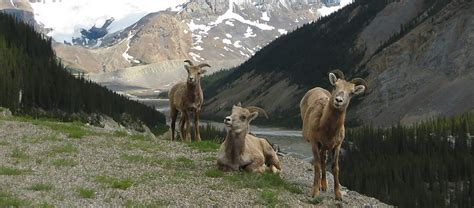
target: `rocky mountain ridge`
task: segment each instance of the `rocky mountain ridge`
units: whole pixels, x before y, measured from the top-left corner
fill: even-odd
[[[344,68],[348,77],[361,76],[367,79],[370,86],[365,96],[354,99],[348,111],[348,123],[353,124],[364,124],[390,125],[398,123],[411,123],[425,119],[435,115],[449,115],[465,112],[474,108],[473,103],[474,97],[472,86],[466,83],[472,82],[472,58],[473,42],[472,38],[473,14],[473,3],[469,1],[438,1],[433,6],[441,5],[440,11],[436,12],[427,8],[427,1],[419,0],[417,1],[392,1],[376,14],[357,34],[354,43],[357,47],[348,50],[352,57],[360,57],[360,61]],[[297,127],[300,121],[298,105],[301,98],[307,89],[318,86],[330,88],[327,82],[327,76],[324,71],[328,71],[347,63],[340,61],[328,68],[313,68],[315,75],[298,75],[299,79],[293,78],[307,64],[326,63],[317,59],[322,57],[331,60],[330,54],[315,57],[314,63],[305,63],[300,57],[299,61],[285,60],[295,65],[289,68],[285,65],[276,70],[269,66],[273,57],[261,55],[258,59],[252,59],[227,77],[219,84],[212,86],[212,90],[207,90],[208,95],[203,114],[209,118],[225,116],[232,105],[240,101],[247,105],[257,105],[263,107],[273,115],[272,124]],[[335,17],[327,19],[325,26],[330,25],[330,21],[348,17],[354,18],[361,13],[362,6],[347,8]],[[271,43],[264,53],[283,55],[276,50],[298,44],[296,40],[278,40],[278,44]],[[278,63],[286,64],[284,60],[278,57]],[[405,33],[399,34],[400,28],[404,28]],[[332,49],[328,45],[328,51],[336,50]],[[305,32],[299,32],[300,37]],[[323,70],[320,74],[317,70]],[[322,80],[317,82],[311,80]]]

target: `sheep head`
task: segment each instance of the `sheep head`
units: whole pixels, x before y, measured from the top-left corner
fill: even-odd
[[[264,109],[257,107],[254,106],[242,107],[240,103],[238,104],[233,106],[232,110],[232,114],[228,116],[224,119],[224,123],[226,127],[230,130],[232,130],[238,133],[246,131],[247,132],[248,132],[249,126],[251,121],[258,117],[259,113],[263,114],[264,116],[268,118],[268,116]]]
[[[204,63],[205,64],[194,65],[192,61],[190,60],[186,60],[183,62],[188,63],[184,65],[184,67],[186,70],[188,75],[187,79],[187,83],[192,84],[198,83],[200,80],[200,76],[205,73],[206,73],[207,70],[203,69],[205,67],[212,67],[208,64]]]
[[[366,90],[368,86],[367,81],[361,78],[355,78],[350,81],[346,81],[343,73],[339,70],[334,70],[329,73],[329,79],[330,83],[335,87],[331,94],[330,102],[333,107],[340,110],[345,110],[349,104],[350,100],[354,95],[358,95],[362,93]]]

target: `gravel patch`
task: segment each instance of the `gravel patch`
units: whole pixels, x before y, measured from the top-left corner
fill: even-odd
[[[205,172],[216,169],[215,162],[208,158],[216,157],[217,152],[203,152],[190,148],[184,143],[167,141],[167,134],[158,138],[138,137],[123,135],[119,136],[112,130],[107,130],[90,127],[83,127],[95,133],[81,138],[69,138],[66,134],[54,131],[47,127],[30,123],[11,120],[0,120],[0,169],[16,170],[18,174],[0,174],[0,195],[6,195],[28,206],[52,205],[58,207],[106,207],[169,206],[173,207],[206,206],[230,207],[239,206],[249,207],[269,205],[299,207],[321,206],[326,207],[384,207],[388,206],[373,198],[367,197],[343,188],[343,201],[335,201],[332,188],[332,175],[328,173],[329,190],[315,200],[309,197],[313,177],[312,166],[308,163],[290,156],[280,157],[283,164],[283,170],[280,176],[287,183],[299,188],[302,193],[294,193],[286,189],[258,188],[237,187],[229,178],[234,177],[236,173],[225,173],[221,176],[207,177]],[[83,189],[92,190],[92,194],[80,194]],[[31,188],[35,183],[37,187],[49,187],[47,188]],[[273,203],[266,198],[274,199]]]

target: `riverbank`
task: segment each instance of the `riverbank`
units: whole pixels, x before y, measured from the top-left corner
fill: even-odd
[[[66,123],[9,118],[0,120],[0,202],[0,206],[46,206],[67,207],[90,206],[96,207],[145,206],[236,206],[309,206],[313,205],[350,207],[357,206],[386,206],[377,200],[345,189],[343,202],[335,201],[331,190],[314,199],[309,196],[312,180],[312,169],[310,164],[290,156],[281,157],[283,170],[280,176],[267,174],[263,175],[240,173],[223,173],[215,169],[216,151],[218,144],[206,142],[199,144],[192,143],[170,142],[168,134],[159,137],[131,134],[119,129],[105,129],[92,127],[77,123]],[[329,182],[331,188],[332,178],[329,173]]]

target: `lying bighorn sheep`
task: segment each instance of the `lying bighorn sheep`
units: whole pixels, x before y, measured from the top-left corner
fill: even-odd
[[[266,139],[259,138],[253,135],[249,134],[249,123],[258,116],[259,112],[263,114],[268,118],[267,114],[263,109],[256,107],[241,107],[240,103],[237,105],[233,106],[232,113],[231,115],[225,118],[224,123],[228,129],[226,138],[219,150],[217,164],[219,169],[223,171],[235,171],[242,169],[248,171],[261,173],[267,170],[274,173],[281,170],[280,162],[276,153],[272,147]]]
[[[314,181],[312,193],[313,197],[319,195],[320,187],[324,192],[327,188],[326,171],[326,163],[327,151],[332,151],[333,157],[332,171],[334,176],[334,190],[336,199],[341,200],[342,198],[338,176],[339,176],[339,166],[338,161],[340,149],[345,135],[344,125],[346,110],[353,95],[357,95],[363,93],[367,87],[367,82],[360,78],[356,78],[351,81],[346,81],[342,72],[337,69],[329,73],[329,81],[335,87],[331,94],[327,90],[317,87],[312,89],[307,92],[300,103],[301,116],[303,121],[303,135],[305,139],[311,143],[314,159]],[[321,174],[321,167],[322,169],[322,177]]]
[[[171,122],[172,140],[176,139],[175,138],[175,124],[178,112],[181,112],[180,129],[182,141],[191,141],[190,113],[194,111],[194,115],[195,141],[201,141],[199,130],[199,116],[201,108],[203,101],[203,94],[200,83],[200,76],[207,71],[202,67],[212,67],[208,64],[194,65],[189,59],[184,62],[190,64],[184,66],[188,74],[187,82],[182,82],[177,84],[173,86],[169,92],[170,112]]]

